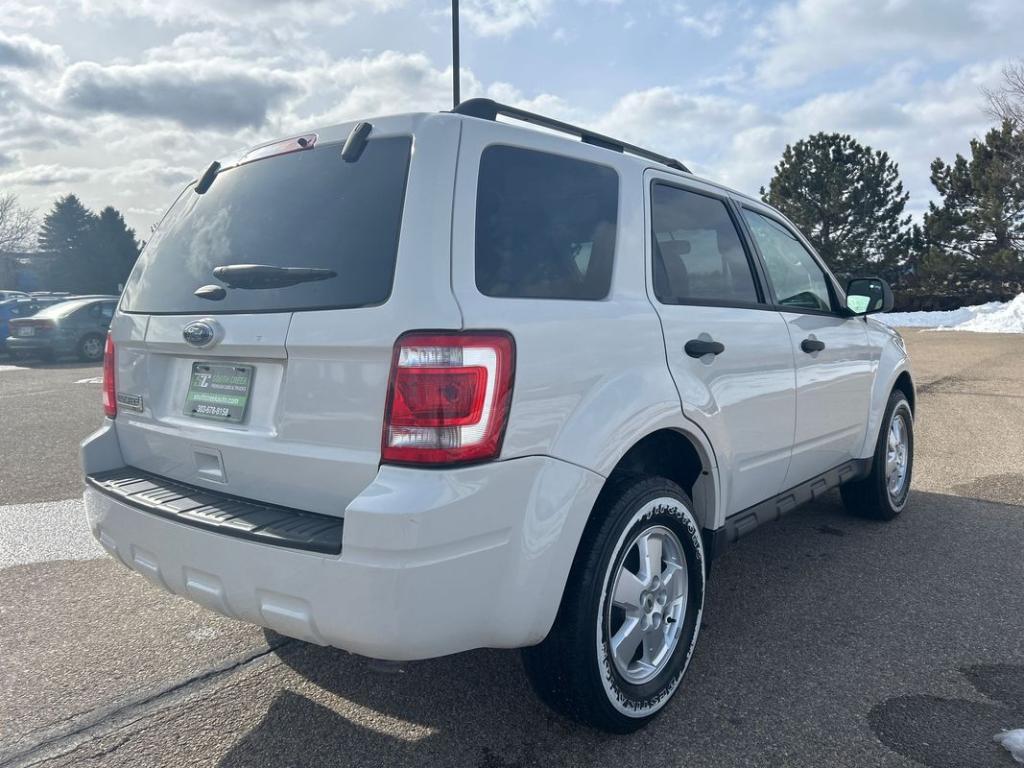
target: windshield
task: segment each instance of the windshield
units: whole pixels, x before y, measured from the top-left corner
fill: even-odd
[[[411,144],[410,137],[371,139],[357,162],[344,162],[337,144],[264,159],[222,171],[204,195],[187,189],[168,213],[141,256],[125,287],[122,308],[128,312],[157,314],[264,312],[369,306],[387,301],[393,280]],[[228,283],[214,277],[214,269],[232,264],[327,270],[332,277],[288,285]],[[211,285],[227,288],[223,298],[212,300],[193,295],[198,288]]]

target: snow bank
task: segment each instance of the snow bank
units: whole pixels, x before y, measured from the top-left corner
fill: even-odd
[[[993,739],[1008,750],[1016,762],[1024,764],[1024,729],[1017,729],[999,733]]]
[[[948,330],[1001,333],[1024,333],[1024,294],[1021,294],[1009,302],[993,302],[946,311],[893,313],[873,315],[878,319],[890,326],[929,328]]]

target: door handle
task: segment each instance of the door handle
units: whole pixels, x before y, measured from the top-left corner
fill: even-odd
[[[825,343],[819,340],[811,338],[806,338],[801,343],[801,349],[806,353],[820,352],[825,349]]]
[[[716,355],[721,354],[725,348],[723,344],[719,342],[711,340],[691,339],[684,346],[684,350],[687,355],[694,358],[700,358],[707,354]]]

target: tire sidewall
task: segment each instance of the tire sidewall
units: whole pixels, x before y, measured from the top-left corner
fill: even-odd
[[[601,577],[592,614],[594,631],[595,669],[604,698],[614,717],[642,722],[658,713],[675,693],[689,664],[699,633],[706,586],[706,572],[701,532],[691,510],[691,503],[676,485],[666,481],[657,488],[650,489],[618,510],[617,523],[613,528],[598,571]],[[679,538],[686,560],[686,576],[689,581],[687,606],[676,647],[668,664],[655,678],[641,685],[631,684],[621,677],[612,659],[605,630],[607,611],[610,605],[610,590],[616,572],[625,554],[622,549],[642,530],[658,525],[667,527]],[[662,499],[666,502],[646,509],[651,503]]]
[[[914,430],[913,415],[908,402],[903,394],[894,394],[889,402],[882,430],[879,436],[876,459],[876,471],[879,484],[879,494],[894,515],[903,511],[909,499],[913,475],[914,459]],[[885,464],[888,435],[893,421],[897,415],[902,416],[907,433],[908,462],[906,479],[900,496],[894,499],[889,491]]]

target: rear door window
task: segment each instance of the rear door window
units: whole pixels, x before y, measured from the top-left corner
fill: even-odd
[[[750,262],[732,217],[721,199],[664,184],[654,184],[652,190],[653,266],[653,282],[655,294],[660,302],[668,304],[712,304],[741,305],[757,304],[759,298]]]
[[[486,148],[481,155],[477,198],[475,252],[476,285],[482,294],[495,297],[593,300],[602,299],[609,294],[616,238],[618,199],[618,173],[606,166],[523,148],[497,145]]]
[[[156,314],[285,311],[371,306],[382,303],[389,297],[394,275],[411,144],[411,137],[371,138],[357,162],[344,162],[337,144],[259,160],[222,171],[203,196],[188,188],[168,213],[144,251],[125,288],[122,308],[129,312]],[[207,285],[224,286],[213,274],[214,267],[240,264],[311,268],[333,272],[334,276],[286,286],[230,288],[223,300],[213,301],[194,296],[196,289]]]

